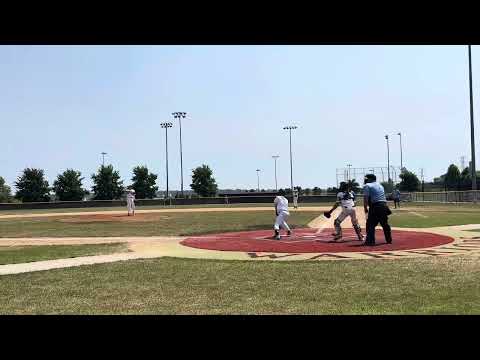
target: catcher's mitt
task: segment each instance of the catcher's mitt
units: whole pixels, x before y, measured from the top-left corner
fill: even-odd
[[[331,216],[331,212],[327,211],[323,213],[326,218],[330,218]]]

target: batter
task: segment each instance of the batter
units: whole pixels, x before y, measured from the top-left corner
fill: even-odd
[[[276,213],[276,218],[274,226],[275,236],[276,241],[281,239],[280,234],[280,226],[287,230],[287,236],[291,236],[291,231],[286,221],[290,215],[288,209],[288,200],[284,197],[285,193],[283,189],[281,189],[278,196],[275,197],[274,202],[275,209]]]

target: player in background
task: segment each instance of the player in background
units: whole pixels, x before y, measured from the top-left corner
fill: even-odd
[[[136,215],[135,214],[135,190],[131,189],[132,190],[127,190],[127,206],[128,215],[129,217],[132,212],[132,216]]]
[[[395,190],[394,188],[393,194],[392,192],[393,198],[395,209],[397,208],[397,203],[399,208],[400,206],[400,200],[401,194],[398,188],[396,188]]]
[[[297,209],[298,207],[298,201],[299,193],[298,189],[294,189],[293,192],[293,203],[294,209]]]
[[[286,221],[290,215],[288,209],[288,200],[284,196],[285,192],[282,188],[278,193],[279,195],[275,197],[274,202],[275,210],[276,214],[276,218],[274,226],[275,236],[275,240],[280,240],[280,226],[287,230],[287,235],[289,236],[291,235],[291,231]]]
[[[333,212],[337,207],[341,206],[342,210],[338,217],[334,221],[335,230],[334,237],[334,241],[340,240],[342,237],[342,232],[341,223],[348,217],[350,217],[353,227],[356,233],[359,240],[363,242],[364,238],[361,232],[361,228],[358,222],[356,214],[355,203],[355,194],[351,190],[351,186],[343,181],[340,185],[340,191],[337,195],[337,201],[329,212]]]

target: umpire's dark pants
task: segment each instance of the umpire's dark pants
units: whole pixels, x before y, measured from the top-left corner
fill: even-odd
[[[366,244],[375,245],[375,228],[379,222],[381,226],[382,226],[387,243],[392,243],[391,229],[388,223],[388,216],[392,213],[385,202],[380,202],[370,205],[368,216],[366,223],[367,238],[365,242]]]

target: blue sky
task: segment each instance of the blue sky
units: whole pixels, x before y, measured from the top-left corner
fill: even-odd
[[[191,169],[204,163],[211,166],[220,188],[257,188],[256,169],[261,169],[260,186],[266,188],[274,188],[274,163],[271,156],[278,153],[278,187],[288,187],[290,182],[288,135],[283,126],[292,124],[299,127],[293,134],[294,184],[306,187],[336,185],[335,169],[349,163],[356,167],[386,166],[385,134],[391,134],[391,165],[400,165],[398,131],[403,132],[404,166],[415,172],[424,167],[426,180],[442,174],[450,163],[458,164],[462,155],[470,159],[469,122],[468,63],[466,46],[0,46],[0,115],[2,150],[0,154],[0,175],[11,185],[26,166],[43,168],[51,184],[59,172],[71,167],[82,172],[86,188],[91,186],[90,176],[101,163],[101,151],[107,152],[106,161],[118,169],[126,184],[130,183],[132,167],[143,163],[159,175],[158,184],[161,190],[165,187],[165,138],[159,122],[172,121],[172,111],[184,111],[188,114],[182,125],[185,187],[189,189]],[[170,189],[180,189],[178,126],[177,122],[169,132]],[[480,54],[479,47],[473,47],[474,101],[479,103]],[[476,106],[476,119],[480,118],[480,109]],[[476,121],[477,135],[480,124]]]

